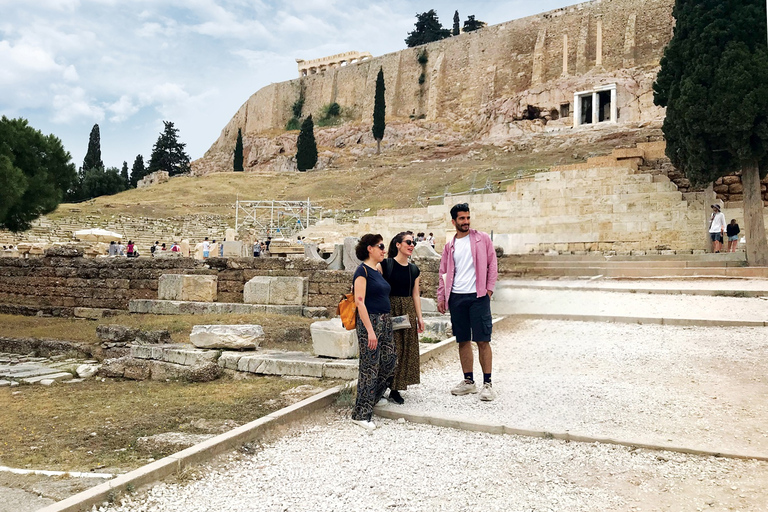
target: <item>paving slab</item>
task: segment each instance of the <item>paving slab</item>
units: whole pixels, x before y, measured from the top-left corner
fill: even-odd
[[[52,381],[46,384],[47,385],[55,381],[60,381],[69,380],[73,378],[73,374],[66,372],[61,372],[41,376],[19,379],[23,382],[29,384],[41,383],[42,385],[46,381]]]
[[[681,280],[647,279],[642,281],[626,279],[612,279],[600,277],[588,279],[548,279],[533,280],[519,279],[499,281],[498,286],[520,289],[526,289],[619,292],[673,295],[701,295],[747,297],[768,297],[768,280],[762,279],[693,279]]]
[[[0,377],[11,377],[15,379],[19,379],[35,377],[58,373],[60,370],[37,364],[18,364],[20,365],[6,366],[0,366]]]
[[[703,450],[768,455],[768,382],[764,362],[768,341],[763,328],[720,328],[609,324],[538,320],[516,321],[508,320],[496,325],[493,341],[493,382],[499,398],[492,402],[481,402],[477,394],[455,397],[449,391],[462,377],[456,349],[440,357],[446,364],[421,373],[421,383],[402,393],[406,401],[400,410],[426,415],[432,414],[474,421],[492,422],[527,430],[613,438],[641,443],[686,446]],[[480,369],[475,361],[475,377],[482,381]]]

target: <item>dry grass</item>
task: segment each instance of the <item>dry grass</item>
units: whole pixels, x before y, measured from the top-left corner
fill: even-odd
[[[138,437],[171,431],[193,431],[188,424],[195,419],[230,420],[243,424],[268,414],[299,399],[279,396],[282,391],[310,382],[316,386],[331,386],[336,382],[266,377],[235,381],[228,378],[206,383],[107,381],[92,380],[76,384],[62,384],[51,387],[37,386],[23,386],[19,388],[0,388],[0,409],[3,419],[0,423],[0,464],[13,467],[58,470],[87,471],[96,469],[107,471],[134,468],[146,463],[148,455],[135,452],[135,442]],[[150,454],[156,458],[169,453]]]
[[[51,317],[46,318],[9,315],[0,315],[0,336],[13,337],[29,337],[91,343],[97,343],[96,328],[97,324],[116,324],[148,330],[161,329],[169,329],[174,343],[189,343],[189,335],[193,325],[212,324],[260,324],[264,329],[266,337],[261,346],[265,348],[277,348],[285,350],[308,350],[309,326],[313,320],[294,316],[265,314],[243,315],[146,315],[125,313],[117,316],[94,321],[80,319]]]
[[[218,173],[202,177],[180,177],[150,188],[136,189],[78,204],[63,204],[49,218],[60,218],[76,214],[107,218],[119,214],[160,218],[189,214],[216,214],[234,218],[233,204],[237,198],[255,200],[310,200],[330,209],[359,209],[404,208],[416,206],[418,196],[440,195],[447,191],[454,193],[465,191],[474,183],[481,187],[488,179],[494,181],[512,178],[520,171],[543,168],[573,160],[572,153],[543,153],[539,154],[505,153],[494,148],[476,148],[471,156],[466,153],[472,148],[466,147],[451,150],[438,147],[420,149],[416,147],[408,153],[383,154],[378,157],[362,157],[355,160],[339,159],[339,169],[284,174],[280,176],[251,173]]]

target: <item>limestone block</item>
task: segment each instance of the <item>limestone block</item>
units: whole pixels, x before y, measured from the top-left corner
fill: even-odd
[[[234,349],[238,350],[245,349],[256,349],[259,345],[260,341],[264,336],[264,331],[260,325],[194,325],[190,337],[190,342],[195,346],[199,348],[213,348]]]
[[[233,228],[227,228],[225,231],[225,237],[227,241],[236,241],[237,239],[237,233],[235,229]]]
[[[223,257],[228,258],[238,258],[243,256],[244,246],[242,241],[224,241],[223,244]]]
[[[318,245],[314,243],[306,243],[304,246],[304,257],[309,259],[313,261],[325,261],[320,255],[318,251]]]
[[[217,361],[218,365],[225,369],[236,370],[238,369],[238,362],[244,355],[240,352],[232,352],[226,351],[221,353],[221,355]]]
[[[158,284],[158,298],[161,300],[192,301],[201,302],[212,302],[216,301],[217,295],[217,276],[203,275],[164,274],[160,276]]]
[[[266,276],[256,276],[247,282],[244,287],[244,302],[247,304],[290,305],[301,306],[307,303],[308,283],[308,278],[300,277]]]
[[[318,356],[346,359],[358,357],[358,344],[356,330],[346,330],[342,324],[340,318],[335,318],[327,321],[314,322],[310,327],[313,345],[313,352]]]
[[[328,259],[326,260],[328,264],[328,268],[331,270],[343,270],[344,268],[343,258],[344,246],[343,244],[334,244],[334,251]]]
[[[440,254],[435,251],[429,243],[424,242],[420,242],[415,246],[413,253],[413,258],[426,259],[440,259]]]
[[[179,244],[182,257],[190,257],[191,252],[190,251],[190,244],[188,239],[184,239]]]
[[[437,309],[436,300],[428,298],[421,297],[421,308],[423,313],[436,313]]]
[[[361,262],[355,255],[355,248],[359,240],[357,237],[347,237],[344,239],[343,256],[343,266],[344,270],[355,270]]]
[[[94,364],[81,364],[76,369],[77,376],[81,378],[87,378],[91,377],[96,374],[100,367],[100,365]]]

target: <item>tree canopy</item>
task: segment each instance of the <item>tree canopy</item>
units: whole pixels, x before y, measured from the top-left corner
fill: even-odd
[[[372,131],[374,139],[377,141],[377,154],[380,153],[380,144],[385,132],[385,116],[386,112],[385,95],[385,84],[384,79],[383,70],[381,67],[377,76],[375,91],[373,116],[373,124]]]
[[[467,20],[464,22],[463,29],[464,32],[469,32],[477,30],[486,26],[488,23],[475,19],[475,15],[469,15]]]
[[[296,157],[298,171],[304,171],[314,168],[318,159],[318,155],[314,131],[314,124],[311,114],[302,123],[300,132],[297,141],[297,153]]]
[[[457,9],[454,14],[453,21],[452,36],[456,36],[460,35],[461,30],[460,29],[460,17]]]
[[[101,157],[100,138],[100,129],[98,124],[94,124],[90,133],[87,152],[84,158],[82,169],[83,173],[89,169],[98,168],[104,168],[104,164]]]
[[[146,168],[144,162],[143,156],[139,154],[136,156],[131,169],[130,180],[130,184],[131,188],[136,188],[138,181],[145,177],[147,173]]]
[[[153,148],[148,168],[147,173],[152,173],[160,170],[167,171],[170,176],[187,173],[191,171],[190,162],[190,158],[185,151],[186,144],[179,142],[178,137],[178,129],[174,128],[174,123],[169,121],[163,121],[165,127],[163,132],[159,136]]]
[[[2,189],[2,201],[0,201],[0,228],[16,232],[28,229],[31,222],[40,216],[55,210],[63,198],[65,193],[77,180],[77,172],[70,155],[64,148],[60,140],[52,135],[45,136],[39,131],[31,127],[25,119],[9,119],[4,116],[0,119],[0,189]]]
[[[119,169],[115,167],[105,169],[97,167],[85,171],[81,186],[84,198],[91,198],[106,195],[112,195],[123,191],[127,188]]]
[[[676,0],[673,12],[676,22],[673,36],[665,51],[654,87],[654,103],[667,108],[663,129],[667,144],[666,152],[673,164],[695,184],[708,184],[723,176],[741,170],[744,189],[744,203],[748,258],[753,265],[759,255],[764,261],[766,256],[751,251],[765,252],[765,232],[763,227],[759,177],[768,171],[768,46],[766,42],[766,3],[762,0]],[[761,225],[750,229],[751,220]]]
[[[443,28],[434,9],[416,15],[417,20],[415,24],[415,29],[409,33],[405,41],[408,47],[413,47],[447,38],[451,36],[451,30]]]

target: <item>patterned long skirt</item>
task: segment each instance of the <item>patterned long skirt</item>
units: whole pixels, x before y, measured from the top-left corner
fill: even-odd
[[[353,420],[371,420],[374,406],[383,396],[387,388],[387,384],[393,374],[396,363],[396,357],[392,334],[392,325],[390,313],[385,314],[369,314],[371,323],[378,340],[376,349],[372,350],[368,348],[368,331],[358,316],[356,325],[359,347],[359,372],[356,403],[352,415]]]
[[[420,364],[419,343],[417,329],[417,315],[412,297],[402,297],[390,296],[392,317],[407,314],[411,324],[411,328],[394,331],[393,336],[397,360],[393,381],[389,387],[394,390],[406,390],[407,386],[420,383]]]

